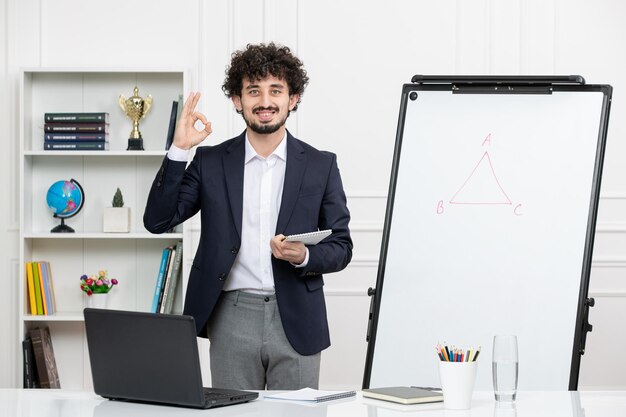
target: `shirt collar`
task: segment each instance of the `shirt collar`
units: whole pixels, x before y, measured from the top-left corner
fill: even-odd
[[[268,159],[272,156],[270,155],[274,155],[286,162],[286,142],[287,134],[285,130],[285,135],[274,151],[266,158],[264,158],[257,154],[257,153],[249,141],[248,136],[246,132],[245,139],[245,155],[244,164],[246,164],[251,160],[256,157],[263,159]]]

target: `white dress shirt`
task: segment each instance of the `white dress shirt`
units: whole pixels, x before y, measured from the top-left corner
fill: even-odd
[[[286,161],[286,136],[266,159],[258,155],[250,143],[246,135],[245,145],[244,174],[243,213],[241,233],[241,246],[237,257],[223,288],[225,291],[236,290],[260,293],[274,293],[274,283],[271,256],[270,241],[275,233],[278,214],[280,206],[285,175]]]
[[[243,208],[241,245],[232,268],[223,288],[224,291],[240,290],[253,293],[266,294],[274,293],[274,282],[271,255],[270,241],[275,234],[278,215],[281,203],[285,176],[287,154],[286,135],[273,152],[266,158],[258,155],[246,136],[245,141],[244,178]],[[176,147],[172,145],[168,152],[168,159],[180,161],[187,160],[189,152]],[[305,261],[295,267],[304,267],[308,262],[308,248]]]

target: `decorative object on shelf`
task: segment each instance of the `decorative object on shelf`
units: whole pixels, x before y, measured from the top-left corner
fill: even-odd
[[[103,232],[126,233],[130,232],[131,220],[129,207],[124,207],[123,197],[120,189],[117,188],[112,201],[112,207],[108,207],[104,208],[103,219]]]
[[[120,282],[116,279],[108,279],[108,270],[100,270],[97,275],[89,277],[83,274],[80,278],[80,289],[88,295],[88,306],[94,308],[106,308],[108,298],[108,294],[113,287]]]
[[[83,188],[75,179],[63,180],[54,182],[49,188],[46,195],[46,201],[48,206],[53,212],[53,217],[61,219],[61,224],[51,229],[51,233],[68,233],[75,232],[74,229],[65,224],[65,219],[75,216],[82,209],[85,200]]]
[[[138,128],[139,124],[139,120],[145,117],[149,111],[152,105],[152,97],[150,94],[144,99],[139,96],[138,87],[134,86],[134,95],[127,99],[122,93],[118,99],[119,104],[122,110],[133,122],[133,128],[131,131],[128,141],[128,146],[127,150],[144,150],[143,145],[143,141],[141,133]]]
[[[73,112],[69,113],[45,113],[44,118],[46,122],[44,126],[44,139],[43,150],[74,150],[78,151],[97,150],[104,150],[108,149],[108,143],[109,113],[105,112],[92,113],[80,112]]]

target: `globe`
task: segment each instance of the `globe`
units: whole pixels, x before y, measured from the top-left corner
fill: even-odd
[[[84,193],[81,185],[74,179],[62,180],[54,182],[49,188],[46,195],[46,201],[48,206],[52,211],[55,218],[61,218],[61,223],[50,231],[55,233],[62,232],[73,232],[75,230],[65,224],[64,219],[74,216],[82,209],[84,202]]]

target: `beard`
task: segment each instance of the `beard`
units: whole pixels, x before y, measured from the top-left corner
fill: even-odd
[[[247,118],[242,111],[242,116],[247,126],[254,132],[258,134],[271,134],[277,132],[286,122],[289,113],[281,120],[274,124],[259,124],[254,121]],[[279,109],[275,107],[257,107],[251,110],[254,113],[258,111],[265,110],[270,110],[278,113]]]

